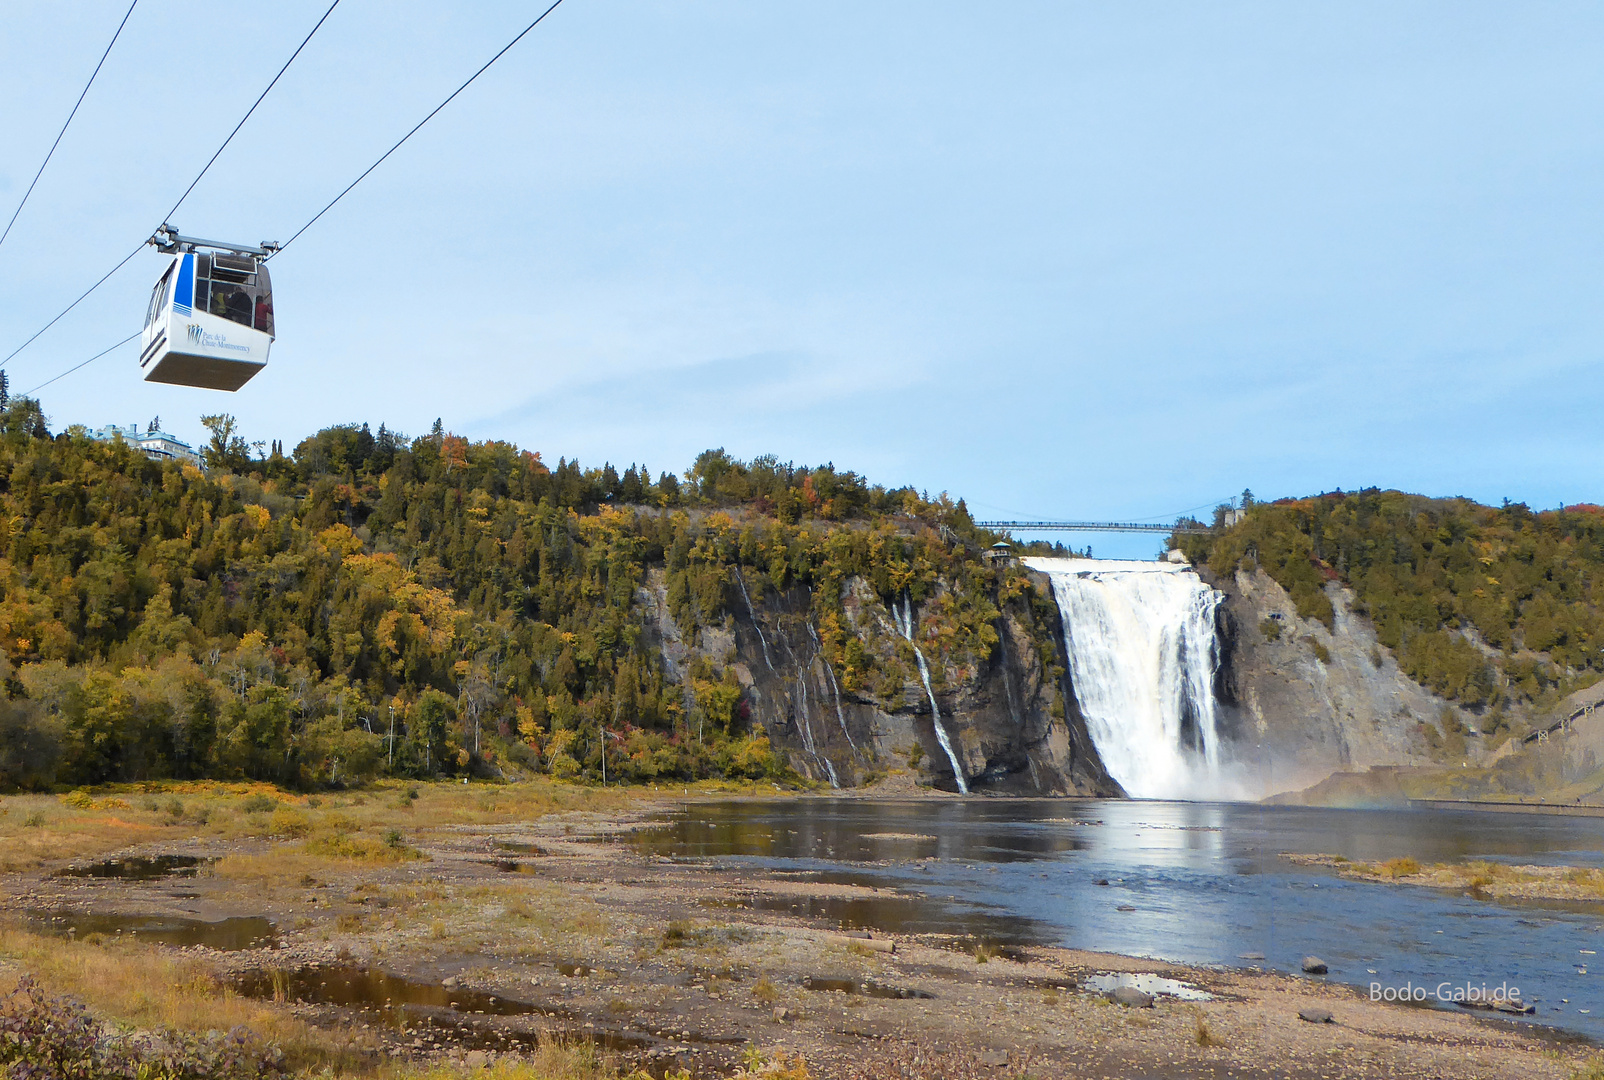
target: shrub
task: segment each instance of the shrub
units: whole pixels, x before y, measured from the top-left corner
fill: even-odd
[[[1260,622],[1259,630],[1267,642],[1277,642],[1282,636],[1282,627],[1278,620],[1267,617]]]
[[[306,854],[319,857],[374,862],[402,862],[426,858],[422,852],[403,843],[389,844],[361,834],[325,834],[311,837],[302,847]]]
[[[76,1002],[47,995],[31,977],[24,974],[12,992],[0,1000],[0,1061],[9,1077],[72,1080],[122,1080],[135,1077],[168,1080],[239,1080],[284,1074],[283,1055],[242,1028],[200,1037],[170,1030],[156,1034],[129,1034],[108,1030]]]
[[[271,835],[296,838],[304,837],[310,832],[311,824],[306,815],[288,806],[281,806],[274,810],[269,821],[269,831]]]
[[[1388,860],[1382,865],[1382,873],[1394,879],[1420,874],[1420,866],[1417,860],[1411,857],[1400,857]]]
[[[262,793],[255,793],[242,800],[239,808],[245,813],[268,812],[273,810],[280,805],[278,801]]]

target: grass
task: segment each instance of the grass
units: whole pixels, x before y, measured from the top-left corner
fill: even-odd
[[[1224,1045],[1220,1038],[1211,1029],[1201,1009],[1193,1009],[1194,1027],[1194,1039],[1195,1045],[1201,1048],[1209,1048],[1220,1047]]]
[[[156,947],[129,942],[88,943],[51,938],[14,929],[0,930],[0,957],[33,975],[48,991],[80,1001],[97,1015],[142,1029],[170,1029],[198,1032],[244,1026],[264,1040],[278,1045],[296,1067],[352,1068],[370,1047],[359,1031],[315,1028],[297,1019],[286,1010],[239,996],[203,963]]]
[[[1571,1080],[1604,1080],[1604,1056],[1596,1056],[1591,1058],[1573,1073]]]
[[[155,782],[82,788],[58,795],[17,795],[0,797],[0,873],[31,870],[48,863],[90,858],[134,845],[192,839],[266,838],[304,841],[309,855],[334,860],[401,861],[414,857],[399,836],[397,810],[403,811],[407,834],[452,826],[512,823],[568,811],[607,813],[650,805],[662,797],[643,787],[596,789],[543,778],[517,784],[497,785],[382,781],[353,791],[313,794],[286,791],[264,783],[207,781]],[[674,794],[773,794],[767,785],[706,783],[674,788]]]
[[[1356,862],[1325,856],[1310,857],[1335,867],[1345,875],[1383,882],[1406,880],[1408,884],[1447,889],[1467,889],[1478,895],[1536,898],[1593,900],[1604,899],[1604,869],[1585,867],[1517,865],[1481,860],[1462,863],[1441,863],[1423,864],[1415,858],[1406,856],[1379,862]]]

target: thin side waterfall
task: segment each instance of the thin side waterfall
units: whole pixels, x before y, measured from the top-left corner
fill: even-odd
[[[822,644],[811,622],[807,624],[815,647],[827,675],[832,691],[835,710],[841,729],[848,742],[849,746],[854,752],[857,748],[846,725],[842,708],[839,687],[828,659],[822,656]]]
[[[771,659],[767,642],[744,582],[744,577],[737,568],[735,572],[735,576],[748,609],[750,619],[759,638],[765,662],[771,672],[775,672]]]
[[[910,597],[905,594],[903,610],[899,613],[893,606],[893,614],[898,618],[900,631],[913,647],[921,677],[932,711],[934,730],[939,744],[948,758],[954,773],[957,786],[961,794],[969,794],[964,772],[943,724],[931,683],[927,663],[913,636],[914,627]]]
[[[1216,610],[1224,598],[1187,566],[1160,562],[1033,558],[1024,560],[1030,568],[1048,574],[1061,614],[1075,697],[1105,768],[1130,796],[1142,798],[1231,799],[1248,795],[1225,753],[1213,688],[1221,653],[1216,628]]]
[[[805,670],[782,633],[781,640],[797,670],[796,687],[800,699],[799,718],[799,729],[805,750],[825,771],[832,788],[840,788],[839,777],[830,759],[818,752],[811,725],[810,711]]]

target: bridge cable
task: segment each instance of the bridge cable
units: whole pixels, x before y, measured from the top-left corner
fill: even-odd
[[[0,232],[0,244],[3,244],[58,146],[99,73],[112,48],[115,44],[138,2],[133,0],[69,114],[3,232]]]
[[[268,260],[286,248],[338,203],[353,189],[479,77],[545,19],[563,0],[554,0],[554,2],[430,112],[290,237],[279,246],[278,252],[269,253]]]
[[[398,141],[393,145],[371,165],[365,170],[333,199],[320,210],[288,239],[279,246],[278,250],[270,254],[264,261],[271,258],[290,244],[314,224],[331,209],[364,179],[407,141],[431,119],[455,98],[459,95],[481,75],[507,52],[513,48],[519,41],[531,31],[552,12],[555,8],[561,4],[562,0],[556,0],[546,9],[532,22],[521,31],[488,61],[438,105],[433,109]],[[82,362],[52,378],[35,389],[40,389],[61,378],[76,371],[97,359],[113,351],[120,346],[138,335],[136,334],[106,349],[87,360]],[[137,248],[111,271],[112,274],[142,249],[145,245],[141,244],[140,248]],[[6,363],[19,352],[22,350],[20,346],[19,349],[14,352],[3,361],[0,361],[0,368],[3,368]],[[97,284],[88,291],[92,292],[106,278],[102,278]],[[33,340],[31,337],[22,347],[26,347],[27,344]],[[44,333],[43,330],[49,328],[50,323],[38,333]],[[321,26],[322,20],[321,19],[318,25]],[[335,0],[336,5],[340,0]],[[75,305],[79,301],[73,301]],[[71,310],[71,304],[67,310]],[[62,315],[67,314],[63,310]],[[333,8],[333,5],[331,5],[330,12]],[[328,17],[326,12],[324,18]],[[317,28],[314,27],[314,34]],[[171,210],[168,216],[171,217]],[[80,297],[79,300],[83,299],[85,297]],[[309,40],[311,35],[307,35]],[[61,315],[57,315],[58,320]],[[292,55],[291,60],[295,59]],[[33,335],[37,338],[38,334]],[[105,276],[109,277],[110,273]],[[88,295],[87,291],[84,296]],[[52,323],[57,320],[52,320]],[[275,76],[275,83],[277,79]]]
[[[341,0],[333,0],[329,7],[214,153],[163,219],[164,225],[181,206],[239,131],[338,5]],[[146,246],[146,241],[142,242],[95,283],[0,362],[1,369],[103,284]]]

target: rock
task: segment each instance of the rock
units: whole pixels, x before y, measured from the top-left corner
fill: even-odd
[[[1487,1011],[1494,1011],[1514,1015],[1527,1015],[1535,1012],[1535,1006],[1527,1004],[1519,999],[1481,999],[1459,1000],[1455,1003],[1463,1008]]]
[[[1310,955],[1305,957],[1302,962],[1302,972],[1315,975],[1324,975],[1328,973],[1328,965],[1318,957]]]
[[[457,976],[450,976],[442,980],[441,986],[448,989],[455,988],[460,985],[461,981]]]
[[[487,1067],[489,1063],[489,1059],[487,1053],[481,1050],[474,1050],[467,1053],[464,1058],[464,1063],[467,1068],[472,1069],[481,1069]]]
[[[1137,910],[1135,906],[1131,905],[1118,905],[1116,910],[1120,912],[1133,912]]]
[[[1001,1050],[983,1050],[976,1054],[976,1059],[981,1065],[993,1068],[1002,1068],[1007,1066],[1009,1059],[1008,1052]]]
[[[1121,1005],[1134,1008],[1152,1008],[1154,1000],[1152,996],[1134,988],[1122,986],[1110,991],[1109,1000]]]
[[[1105,878],[1095,880],[1095,885],[1105,887],[1109,886],[1110,884],[1109,880]]]
[[[1239,959],[1255,961],[1261,961],[1266,959],[1265,954],[1258,952],[1248,952],[1237,955]]]
[[[1318,1008],[1308,1008],[1299,1011],[1298,1015],[1300,1020],[1311,1023],[1324,1024],[1335,1023],[1333,1015],[1329,1010]]]
[[[787,1022],[791,1017],[791,1013],[789,1009],[784,1007],[774,1007],[772,1015],[774,1022],[781,1023]]]
[[[831,944],[847,947],[857,947],[879,953],[894,954],[896,946],[893,940],[863,938],[841,935],[829,935],[826,940]]]

